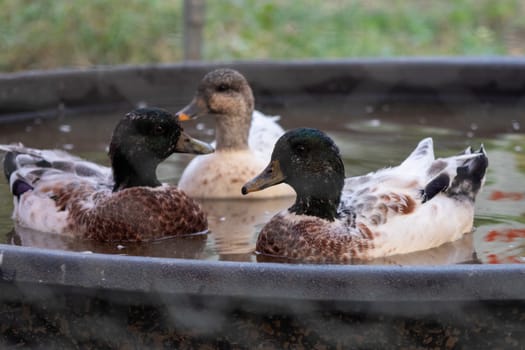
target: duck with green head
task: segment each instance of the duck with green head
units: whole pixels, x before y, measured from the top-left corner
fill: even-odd
[[[282,183],[288,183],[296,192],[296,201],[290,208],[275,215],[262,229],[257,239],[256,252],[262,255],[309,262],[350,262],[354,260],[370,259],[428,249],[459,238],[472,230],[475,198],[484,182],[488,160],[483,147],[474,153],[470,148],[459,155],[446,158],[434,158],[432,139],[428,138],[421,141],[407,159],[397,167],[387,168],[359,177],[345,178],[344,166],[337,146],[327,135],[317,129],[299,128],[285,133],[276,143],[269,165],[256,177],[242,187],[242,193],[246,194]]]
[[[39,231],[76,236],[103,241],[144,241],[205,231],[207,227],[206,216],[199,205],[176,187],[163,184],[157,179],[156,172],[157,165],[175,152],[203,154],[213,152],[212,147],[191,137],[184,132],[177,119],[167,111],[156,108],[142,108],[128,113],[120,120],[114,130],[109,149],[111,168],[86,161],[59,150],[37,150],[18,145],[0,145],[0,150],[5,151],[4,172],[9,182],[14,202],[13,218],[18,225]]]

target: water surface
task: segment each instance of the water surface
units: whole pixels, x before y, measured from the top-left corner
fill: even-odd
[[[371,264],[447,264],[460,263],[525,263],[525,137],[518,119],[505,115],[506,111],[502,110],[495,128],[482,127],[474,122],[465,123],[456,113],[419,108],[416,115],[402,110],[392,111],[386,105],[380,108],[368,107],[349,113],[329,113],[325,110],[303,110],[294,112],[273,110],[271,114],[282,114],[282,126],[288,129],[301,126],[317,127],[327,131],[339,146],[344,159],[347,176],[359,175],[382,167],[396,165],[406,157],[421,138],[429,136],[434,138],[436,156],[452,155],[471,145],[477,148],[482,142],[487,149],[490,162],[486,186],[476,202],[475,232],[464,235],[463,239],[427,251],[375,260]],[[210,233],[206,240],[201,237],[162,240],[158,242],[137,244],[109,244],[78,240],[16,227],[11,220],[12,200],[3,176],[0,180],[0,243],[87,252],[237,261],[256,261],[253,250],[258,230],[277,212],[289,206],[293,199],[268,200],[208,200],[200,201],[208,213]],[[0,125],[0,143],[21,142],[30,147],[45,148],[61,148],[93,161],[108,165],[106,151],[112,129],[123,112],[108,114],[103,113],[75,115],[43,120],[39,119]],[[192,159],[191,155],[173,155],[158,168],[160,180],[176,183],[186,164]],[[194,136],[209,141],[213,139],[213,121],[207,118],[185,124],[186,130]]]

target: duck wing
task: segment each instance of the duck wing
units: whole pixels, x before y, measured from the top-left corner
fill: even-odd
[[[254,110],[250,129],[248,141],[250,149],[255,152],[257,157],[269,163],[273,148],[278,139],[284,134],[284,129],[276,122],[281,118],[278,116],[268,116],[258,111]]]
[[[474,152],[470,147],[460,154],[450,157],[434,159],[432,139],[426,138],[420,142],[413,152],[397,167],[387,168],[365,175],[346,179],[342,194],[340,211],[353,214],[374,225],[386,223],[390,217],[402,214],[408,214],[417,210],[420,205],[426,203],[440,193],[458,197],[464,196],[474,199],[483,183],[488,161],[483,145],[479,150]]]
[[[399,166],[381,169],[362,176],[347,178],[343,189],[340,208],[344,212],[353,212],[355,216],[372,225],[385,224],[389,217],[406,214],[414,212],[421,203],[423,188],[434,178],[428,176],[429,168],[431,168],[435,160],[432,138],[425,138],[419,142],[415,148]],[[432,188],[441,186],[440,181],[435,181]]]
[[[96,191],[101,190],[111,191],[113,183],[111,169],[87,161],[60,150],[41,150],[25,147],[20,144],[17,145],[0,145],[0,151],[6,152],[4,159],[4,173],[9,182],[10,190],[14,197],[14,205],[13,218],[22,225],[44,232],[62,233],[67,230],[69,208],[72,203],[79,203],[90,196]],[[30,190],[30,195],[21,196]],[[90,206],[88,200],[85,205]]]
[[[37,174],[45,170],[43,169],[53,169],[61,172],[74,174],[81,177],[95,178],[102,182],[109,184],[113,182],[111,168],[103,166],[93,163],[72,155],[62,150],[42,150],[25,147],[21,144],[15,144],[13,145],[0,145],[0,151],[6,152],[4,160],[4,173],[9,182],[12,173],[23,168],[37,170]],[[29,174],[32,172],[25,172]]]

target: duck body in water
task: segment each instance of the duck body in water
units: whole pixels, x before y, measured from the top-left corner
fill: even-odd
[[[247,194],[284,182],[296,190],[297,197],[293,206],[275,215],[262,229],[257,239],[256,250],[259,254],[273,257],[311,262],[328,262],[345,263],[413,252],[436,247],[459,238],[473,229],[474,207],[475,199],[484,182],[488,159],[483,147],[474,153],[470,147],[462,154],[450,157],[434,159],[433,140],[428,138],[421,141],[408,158],[397,167],[387,168],[365,175],[345,179],[343,163],[337,146],[328,136],[316,129],[300,128],[288,132],[279,139],[273,151],[270,163],[261,174],[243,186],[242,193]]]
[[[213,152],[212,147],[187,135],[175,117],[164,110],[156,108],[143,108],[128,113],[119,122],[114,130],[109,149],[111,168],[92,163],[59,150],[39,150],[17,145],[0,145],[0,149],[6,152],[4,160],[4,172],[9,182],[14,201],[13,219],[21,226],[39,231],[76,236],[102,241],[144,241],[205,231],[207,227],[206,216],[198,204],[176,187],[160,183],[156,176],[157,165],[173,153],[179,152],[203,154]]]

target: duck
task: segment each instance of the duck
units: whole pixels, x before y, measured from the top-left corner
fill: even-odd
[[[476,196],[484,184],[488,160],[484,147],[475,152],[471,147],[456,156],[435,159],[432,138],[423,139],[406,159],[398,166],[383,169],[361,176],[345,178],[345,170],[338,147],[331,138],[318,129],[298,128],[287,132],[276,142],[270,162],[262,172],[243,186],[241,190],[244,195],[285,182],[296,191],[296,200],[292,206],[279,212],[266,223],[258,234],[255,251],[258,255],[293,261],[320,263],[350,263],[425,250],[459,239],[465,234],[472,231]]]
[[[176,187],[161,183],[156,176],[157,165],[173,153],[186,153],[205,154],[214,151],[211,146],[188,135],[173,114],[163,109],[151,107],[133,110],[121,118],[113,131],[109,148],[110,167],[95,164],[60,150],[42,150],[26,147],[21,144],[9,145],[0,145],[0,150],[6,152],[3,164],[14,202],[13,217],[16,225],[38,231],[109,242],[120,241],[139,242],[206,232],[207,228],[206,214],[197,202]]]
[[[270,158],[271,152],[276,141],[285,132],[277,122],[278,117],[265,115],[260,112],[254,110],[254,97],[249,84],[245,77],[236,70],[228,68],[220,68],[207,73],[198,85],[196,93],[192,101],[175,115],[182,121],[204,116],[215,116],[216,128],[216,151],[212,154],[195,157],[184,170],[178,183],[179,187],[194,198],[239,199],[244,198],[238,189],[247,181],[259,173],[266,165]],[[248,199],[288,197],[295,195],[293,191],[288,185],[284,184],[273,188],[268,191],[258,193]]]

